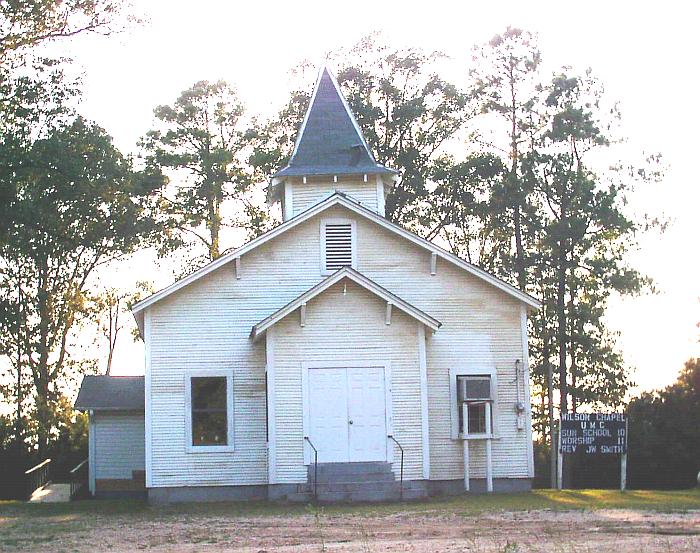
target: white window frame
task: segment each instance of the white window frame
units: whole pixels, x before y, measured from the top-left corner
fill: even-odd
[[[234,413],[233,372],[230,370],[204,370],[202,371],[187,371],[184,376],[185,394],[185,445],[187,453],[197,453],[234,452]],[[227,415],[227,444],[218,446],[214,445],[192,445],[192,390],[191,381],[193,377],[226,377]]]
[[[496,368],[492,366],[480,366],[474,367],[449,368],[449,378],[451,425],[451,439],[456,440],[471,439],[498,439],[500,436],[499,430],[498,403],[497,399],[498,393],[498,388]],[[466,434],[459,432],[459,410],[462,406],[458,404],[457,376],[473,376],[490,377],[491,381],[491,410],[490,408],[492,433]]]
[[[327,276],[332,274],[337,271],[326,269],[326,226],[329,224],[351,224],[351,268],[356,269],[357,267],[357,239],[356,222],[354,219],[344,218],[325,218],[321,220],[320,227],[320,265],[321,275]]]

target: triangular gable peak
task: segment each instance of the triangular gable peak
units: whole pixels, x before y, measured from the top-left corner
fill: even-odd
[[[395,170],[390,169],[376,162],[359,126],[335,78],[325,65],[320,71],[304,120],[299,130],[292,155],[287,166],[274,174],[273,178],[294,176],[303,177],[323,175],[376,174],[396,174]]]
[[[539,301],[528,294],[492,275],[486,271],[467,262],[427,240],[416,235],[389,221],[344,195],[336,193],[328,197],[296,217],[283,223],[265,234],[255,239],[238,249],[224,255],[193,273],[134,305],[132,312],[142,333],[143,331],[144,311],[150,306],[223,266],[231,262],[240,263],[243,255],[271,240],[313,217],[336,205],[342,206],[415,244],[434,255],[458,267],[497,288],[533,309],[538,309],[542,306]]]
[[[418,308],[410,304],[352,268],[346,267],[328,277],[258,323],[251,330],[250,337],[254,341],[264,334],[268,329],[298,309],[305,307],[306,303],[320,295],[334,285],[345,280],[351,281],[383,300],[387,302],[389,315],[393,306],[410,316],[435,332],[441,325],[439,321]]]

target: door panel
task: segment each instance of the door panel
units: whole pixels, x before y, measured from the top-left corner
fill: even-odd
[[[342,368],[327,369],[312,369],[308,371],[309,401],[309,436],[314,445],[318,450],[318,459],[320,463],[339,462],[348,462],[349,458],[348,451],[348,418],[346,369]]]
[[[347,368],[348,396],[349,458],[351,462],[356,461],[386,461],[386,422],[384,372],[384,367]]]

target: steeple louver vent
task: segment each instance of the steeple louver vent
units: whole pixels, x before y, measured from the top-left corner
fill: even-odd
[[[354,235],[354,225],[352,221],[325,221],[322,226],[323,258],[323,271],[326,275],[332,273],[344,267],[354,267],[355,254]]]

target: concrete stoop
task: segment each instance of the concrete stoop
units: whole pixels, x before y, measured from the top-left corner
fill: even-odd
[[[289,494],[287,498],[292,501],[308,501],[314,499],[314,477],[317,476],[316,493],[315,499],[320,502],[352,502],[356,501],[367,502],[394,501],[401,499],[414,499],[426,496],[425,486],[417,486],[412,482],[404,481],[402,495],[401,484],[396,478],[391,469],[391,464],[383,462],[372,462],[370,463],[337,463],[319,464],[316,472],[313,464],[308,467],[307,478],[307,483],[298,485],[297,492],[293,494]]]

